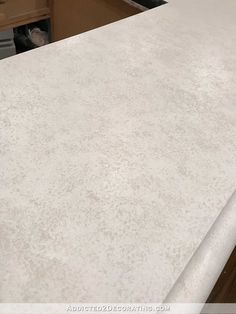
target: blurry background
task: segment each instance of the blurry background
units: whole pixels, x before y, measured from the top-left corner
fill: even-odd
[[[0,0],[0,59],[44,45],[54,41],[66,38],[116,21],[158,6],[164,3],[164,1],[158,0]]]

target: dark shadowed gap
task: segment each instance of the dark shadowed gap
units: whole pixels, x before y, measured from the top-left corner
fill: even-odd
[[[150,9],[167,3],[167,1],[161,0],[135,0],[133,1],[145,7]]]

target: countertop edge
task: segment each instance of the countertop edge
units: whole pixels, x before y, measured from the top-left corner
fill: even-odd
[[[236,189],[233,194],[223,209],[200,245],[166,297],[163,303],[205,303],[216,282],[236,244]]]

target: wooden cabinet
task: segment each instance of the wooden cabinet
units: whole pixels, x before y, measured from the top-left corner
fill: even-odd
[[[48,18],[51,19],[52,32],[51,33],[53,41],[66,38],[119,20],[138,13],[139,13],[145,9],[131,0],[0,0],[0,31],[41,20]]]
[[[111,23],[124,18],[141,12],[143,9],[142,7],[134,4],[134,2],[125,0],[52,0],[52,27],[53,39],[57,40],[65,38]]]

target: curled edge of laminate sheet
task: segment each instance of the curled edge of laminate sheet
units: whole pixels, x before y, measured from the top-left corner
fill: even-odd
[[[149,9],[144,6],[132,0],[124,0],[124,2],[128,3],[130,5],[137,8],[138,9],[140,9],[140,11],[146,11]]]
[[[217,218],[215,222],[185,268],[168,294],[163,303],[205,303],[208,297],[221,273],[236,244],[236,189],[235,191]]]

